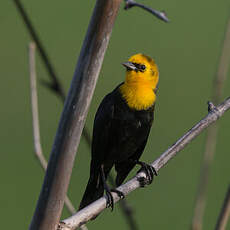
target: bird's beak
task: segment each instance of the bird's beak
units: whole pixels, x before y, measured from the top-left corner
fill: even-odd
[[[131,62],[127,61],[129,62],[126,62],[122,63],[123,66],[127,68],[127,70],[137,70],[136,66]]]

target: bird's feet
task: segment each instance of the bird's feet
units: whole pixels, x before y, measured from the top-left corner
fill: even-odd
[[[141,187],[145,187],[145,185],[148,185],[152,183],[154,176],[157,176],[158,175],[156,169],[152,166],[144,162],[138,161],[135,163],[141,165],[141,169],[136,173],[138,173],[142,171],[144,171],[146,173],[146,177],[139,177],[138,180],[140,184]]]
[[[104,191],[105,189],[107,199],[106,204],[106,208],[111,207],[111,211],[113,211],[114,205],[114,200],[111,192],[113,192],[117,193],[117,194],[122,200],[125,197],[123,193],[120,191],[116,189],[110,189],[107,183],[106,184],[106,179],[104,171],[104,165],[101,165],[101,169],[100,174],[101,172],[101,177],[104,187]]]
[[[107,208],[111,207],[111,211],[113,211],[114,205],[114,200],[111,192],[113,192],[117,193],[118,196],[122,199],[124,199],[125,195],[120,191],[116,189],[105,189],[106,193],[107,200],[106,205]]]

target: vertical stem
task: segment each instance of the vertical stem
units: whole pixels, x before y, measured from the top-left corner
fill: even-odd
[[[31,100],[32,116],[33,128],[34,146],[35,154],[41,165],[44,170],[45,171],[47,167],[47,162],[44,156],[41,144],[40,135],[39,117],[38,108],[37,86],[36,80],[35,55],[36,46],[34,42],[29,43],[29,62],[30,78]],[[65,204],[68,210],[73,215],[76,211],[72,203],[68,197],[67,195],[65,198]],[[87,229],[83,224],[80,228],[85,230]]]
[[[203,162],[201,168],[200,182],[199,183],[195,205],[194,214],[192,222],[192,230],[201,230],[203,227],[203,219],[205,207],[206,206],[207,188],[209,180],[210,171],[210,167],[212,163],[216,147],[218,128],[217,124],[215,124],[209,128],[207,132],[206,142],[205,146],[204,157]],[[217,73],[213,83],[212,97],[212,101],[216,104],[220,102],[221,96],[223,92],[224,83],[226,79],[230,61],[230,18],[229,18],[225,34],[225,38],[224,38],[222,51],[220,59]]]
[[[31,20],[23,6],[23,5],[20,0],[14,0],[14,2],[17,8],[30,35],[34,41],[35,42],[44,65],[50,77],[51,81],[51,83],[49,83],[43,82],[45,86],[46,86],[50,89],[61,99],[64,104],[65,101],[65,93],[63,87],[60,82],[56,73],[54,67],[51,62],[46,50],[45,49],[42,42],[41,41],[35,28],[33,25]],[[85,126],[83,130],[83,135],[86,141],[90,146],[91,144],[90,136],[89,132]]]
[[[25,10],[22,5],[20,0],[14,0],[14,2],[30,34],[32,38],[35,42],[38,49],[39,53],[46,68],[53,81],[52,86],[55,90],[59,92],[59,95],[64,102],[65,98],[65,95],[64,90],[59,82],[53,67],[43,46],[41,41],[28,16]]]
[[[64,198],[67,191],[77,149],[80,139],[86,117],[99,73],[112,30],[113,25],[118,11],[121,0],[97,0],[87,33],[83,45],[71,85],[64,107],[56,135],[46,173],[44,181],[35,212],[30,226],[30,230],[52,230],[56,229],[60,218],[64,202]]]
[[[230,187],[229,185],[223,204],[222,209],[219,216],[215,230],[225,230],[230,214]]]
[[[35,59],[35,52],[36,46],[34,42],[31,42],[29,45],[29,61],[30,79],[31,99],[32,116],[33,126],[34,147],[34,151],[43,168],[46,169],[47,165],[47,163],[42,151],[40,136],[39,119],[38,106],[37,89],[36,78]]]

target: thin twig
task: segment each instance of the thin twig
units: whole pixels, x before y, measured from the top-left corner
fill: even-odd
[[[136,219],[134,218],[134,214],[133,209],[130,205],[126,200],[121,200],[119,203],[121,209],[124,214],[127,218],[128,225],[131,230],[135,230],[139,229],[137,223]]]
[[[225,230],[225,229],[227,225],[228,220],[230,216],[230,186],[229,186],[223,203],[222,207],[217,223],[215,230]]]
[[[64,104],[65,98],[65,94],[64,89],[61,83],[60,82],[53,65],[52,64],[46,50],[45,49],[39,37],[37,32],[34,27],[31,20],[23,6],[20,0],[14,0],[14,2],[18,10],[29,33],[31,37],[34,41],[35,43],[41,58],[50,78],[51,82],[43,81],[40,82],[49,89],[53,91],[62,101]],[[86,127],[84,127],[83,131],[83,135],[88,143],[90,144],[90,136],[88,131]]]
[[[133,0],[125,0],[125,5],[124,9],[127,10],[135,6],[139,7],[149,12],[155,16],[159,19],[165,22],[169,22],[169,20],[165,12],[163,11],[159,11],[146,6],[143,4],[137,2]]]
[[[65,99],[65,95],[64,90],[59,82],[59,81],[54,70],[54,68],[51,63],[39,37],[32,24],[30,19],[25,10],[20,0],[14,0],[14,2],[25,24],[28,31],[32,38],[35,42],[38,49],[39,53],[46,68],[52,81],[52,84],[48,83],[47,83],[52,90],[58,91],[58,95],[62,98],[63,101]]]
[[[202,162],[200,180],[197,192],[196,202],[195,203],[194,216],[192,222],[192,230],[199,230],[203,229],[203,217],[206,204],[207,190],[209,180],[210,170],[216,148],[218,128],[217,124],[215,124],[209,128],[207,132],[206,142],[205,147],[203,163]],[[212,96],[212,100],[215,104],[219,103],[223,92],[224,83],[226,79],[229,66],[230,62],[230,18],[229,18],[225,34],[225,38],[224,38],[222,51],[216,76],[213,82]]]
[[[34,145],[34,152],[36,156],[43,168],[45,170],[47,166],[47,163],[42,151],[40,136],[38,108],[37,90],[36,81],[36,76],[35,57],[35,51],[36,47],[35,43],[31,42],[29,45],[29,65],[30,77],[31,101],[33,129]]]
[[[156,160],[151,164],[157,172],[164,166],[180,151],[205,129],[213,123],[224,114],[224,112],[230,109],[230,96],[221,104],[213,108],[213,110],[209,111],[208,115],[199,122],[194,126],[183,136],[177,141],[169,148]],[[62,221],[59,225],[58,230],[73,230],[92,219],[96,216],[106,208],[106,197],[104,196],[78,212],[72,216]],[[136,189],[140,187],[140,180],[143,184],[143,178],[146,178],[146,174],[144,172],[140,172],[132,179],[123,185],[117,188],[119,190],[127,196],[131,192]],[[113,193],[113,198],[116,203],[121,198],[115,193]]]
[[[30,80],[31,98],[32,118],[33,129],[34,145],[34,151],[37,158],[45,171],[47,167],[47,162],[44,156],[42,149],[40,137],[39,119],[38,106],[37,89],[36,78],[35,57],[35,52],[36,46],[34,42],[29,43],[29,60]],[[65,198],[65,204],[70,214],[75,214],[76,210],[67,195]],[[83,230],[87,230],[88,229],[84,226],[80,228]]]
[[[83,44],[69,92],[66,100],[52,149],[44,181],[29,230],[54,230],[57,226],[60,219],[64,203],[64,198],[67,191],[77,150],[89,107],[99,74],[115,20],[120,6],[121,0],[97,0]]]

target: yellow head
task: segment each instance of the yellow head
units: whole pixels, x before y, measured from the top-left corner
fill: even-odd
[[[129,107],[136,110],[144,110],[149,108],[155,103],[156,97],[155,93],[159,79],[159,73],[158,68],[153,59],[143,54],[137,54],[130,57],[129,61],[122,64],[127,68],[126,74],[126,78],[124,84],[120,86],[120,91],[123,97],[126,101]]]

